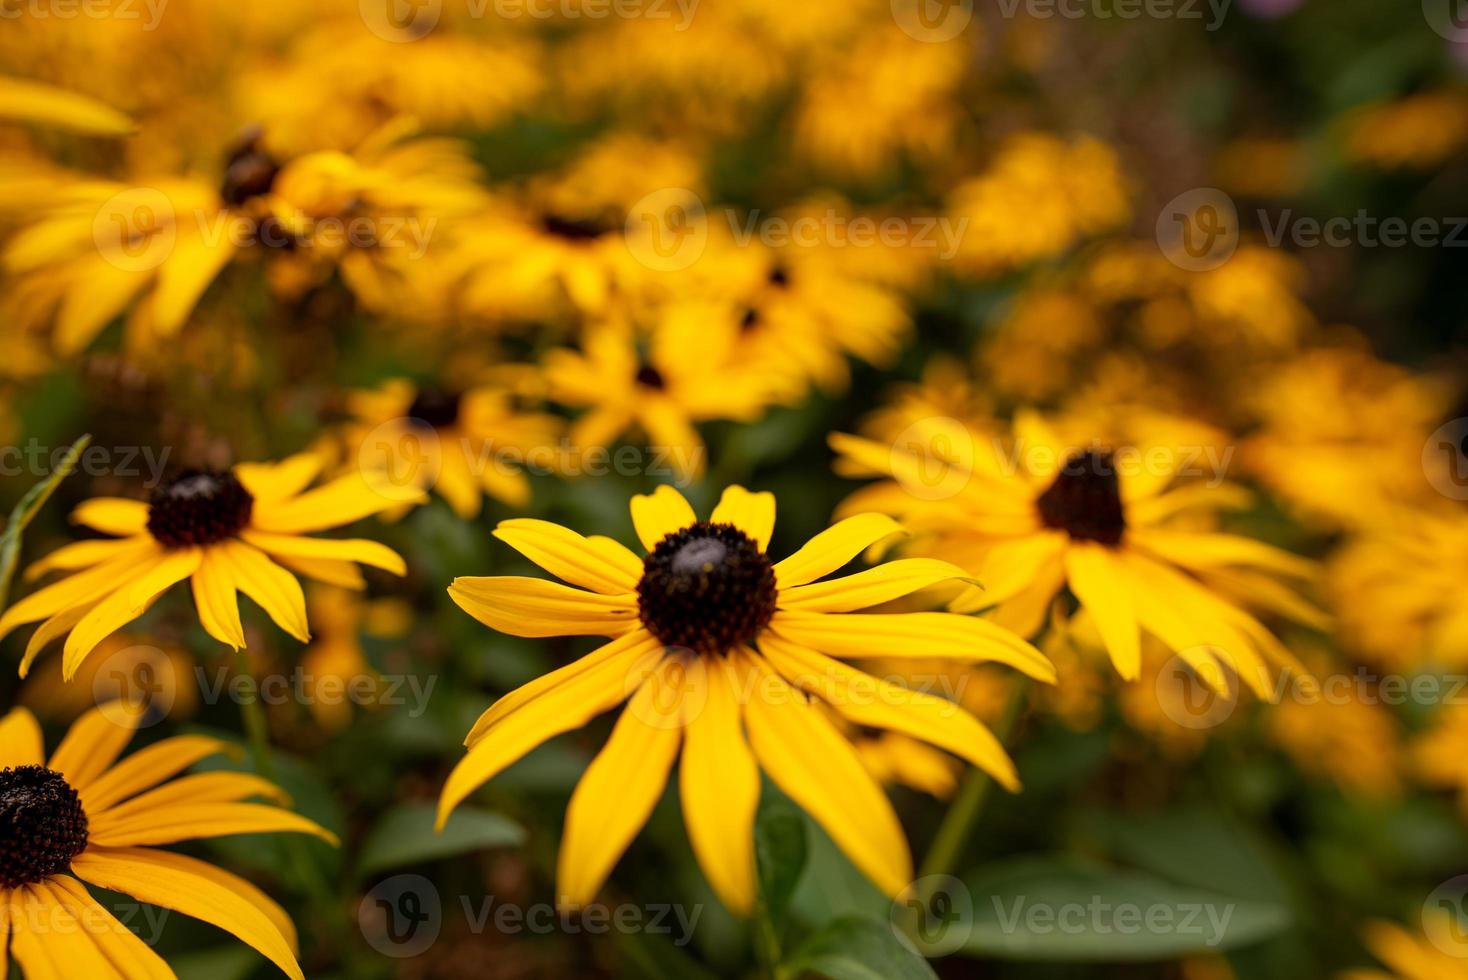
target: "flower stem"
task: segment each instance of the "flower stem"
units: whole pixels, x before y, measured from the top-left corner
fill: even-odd
[[[918,872],[918,879],[952,873],[989,796],[993,781],[986,772],[970,767],[959,790],[949,807]],[[1022,714],[1029,686],[1023,679],[1016,679],[1002,715],[993,730],[1001,742],[1007,741]]]

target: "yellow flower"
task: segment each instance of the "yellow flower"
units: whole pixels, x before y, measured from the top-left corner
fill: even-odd
[[[511,393],[488,385],[461,392],[416,385],[406,380],[390,380],[376,389],[352,392],[347,405],[355,419],[344,432],[350,461],[361,468],[382,473],[372,481],[404,489],[408,499],[417,498],[419,488],[436,490],[462,519],[473,519],[480,510],[482,493],[515,507],[524,507],[530,500],[531,485],[522,470],[527,463],[535,464],[537,453],[555,450],[561,422],[551,415],[517,411]]]
[[[304,643],[310,639],[303,591],[293,572],[336,585],[363,587],[356,561],[402,575],[407,568],[399,555],[375,541],[311,538],[305,533],[342,526],[389,508],[403,500],[355,473],[308,490],[322,465],[320,457],[303,453],[276,464],[240,464],[229,470],[186,470],[153,491],[149,502],[118,498],[97,498],[81,504],[71,516],[76,523],[118,537],[73,543],[32,565],[26,573],[31,579],[59,569],[67,575],[11,606],[0,619],[0,638],[20,625],[42,621],[29,642],[21,667],[22,677],[45,645],[65,635],[63,671],[69,681],[101,640],[137,618],[170,586],[189,579],[202,626],[212,637],[239,650],[246,645],[236,595],[240,591],[258,603],[283,630]]]
[[[1422,474],[1428,460],[1422,449],[1440,420],[1448,415],[1452,401],[1452,387],[1430,376],[1418,375],[1381,360],[1362,347],[1348,344],[1314,348],[1262,375],[1241,399],[1248,414],[1260,424],[1242,447],[1241,461],[1255,477],[1305,521],[1328,529],[1373,527],[1396,522],[1401,506],[1442,503],[1432,484],[1452,478],[1448,472]],[[1431,455],[1432,465],[1446,465],[1448,457]]]
[[[308,592],[308,606],[316,631],[311,646],[302,654],[301,663],[306,681],[306,699],[316,723],[329,732],[340,732],[351,724],[353,702],[371,706],[386,684],[368,662],[361,641],[361,632],[401,634],[402,622],[391,622],[401,618],[393,600],[381,600],[371,605],[359,592],[331,586],[313,586]]]
[[[842,434],[830,437],[843,475],[888,477],[886,481],[860,491],[844,507],[876,508],[897,515],[914,533],[916,550],[966,567],[985,587],[971,588],[950,605],[960,612],[994,609],[998,619],[1025,635],[1037,634],[1056,595],[1066,586],[1090,615],[1120,676],[1135,681],[1142,671],[1142,634],[1150,634],[1184,658],[1216,692],[1227,693],[1225,665],[1263,697],[1271,687],[1270,664],[1296,666],[1294,658],[1264,625],[1230,597],[1245,595],[1251,604],[1305,618],[1319,616],[1276,576],[1310,578],[1314,564],[1253,539],[1177,524],[1178,515],[1209,514],[1238,503],[1238,493],[1197,480],[1171,487],[1181,470],[1204,458],[1201,452],[1189,462],[1186,443],[1144,440],[1132,445],[1064,440],[1037,415],[1016,418],[1013,452],[950,419],[939,419],[912,439],[894,446]]]
[[[910,884],[910,852],[892,807],[845,737],[824,714],[824,704],[852,723],[918,738],[977,765],[1011,789],[1018,785],[1013,765],[990,730],[952,702],[885,682],[845,664],[841,659],[929,657],[1001,662],[1050,682],[1051,664],[1033,647],[991,622],[947,613],[870,614],[858,612],[964,574],[948,563],[923,558],[894,562],[842,578],[818,582],[870,546],[902,531],[892,519],[874,513],[847,518],[777,564],[765,555],[776,517],[774,496],[728,487],[708,521],[700,521],[685,499],[667,486],[631,501],[633,524],[648,554],[644,559],[608,537],[585,537],[545,521],[502,521],[495,536],[576,587],[524,577],[458,578],[449,593],[460,606],[489,627],[519,636],[600,635],[614,638],[594,652],[505,696],[483,714],[465,741],[470,751],[450,775],[439,804],[440,825],[474,790],[546,739],[576,728],[627,701],[609,741],[584,775],[570,803],[558,872],[561,902],[574,908],[591,900],[662,794],[674,761],[681,756],[680,791],[692,848],[715,890],[730,909],[747,914],[756,898],[753,826],[762,769],[830,834],[865,874],[892,896]]]
[[[1343,121],[1343,153],[1347,160],[1384,169],[1427,169],[1439,166],[1468,141],[1468,100],[1460,89],[1422,92],[1393,102],[1372,103],[1350,111]]]
[[[645,359],[639,356],[636,343],[627,329],[606,324],[587,328],[580,352],[567,349],[552,351],[545,360],[545,372],[552,400],[586,410],[572,425],[569,436],[573,449],[580,452],[607,447],[630,429],[639,429],[654,452],[647,465],[664,463],[679,481],[689,481],[705,470],[706,447],[693,422],[714,419],[755,420],[771,400],[763,385],[752,377],[742,384],[740,372],[725,373],[720,367],[732,362],[716,357],[717,351],[699,351],[700,337],[690,333],[664,334],[655,339]]]
[[[1117,155],[1103,143],[1088,137],[1067,141],[1042,133],[1021,133],[1004,143],[987,172],[958,186],[950,196],[947,219],[964,227],[960,247],[953,266],[966,275],[985,279],[1038,260],[1058,256],[1088,237],[1121,225],[1131,213]]]
[[[1390,969],[1390,973],[1373,970],[1351,970],[1340,975],[1337,980],[1468,980],[1468,963],[1459,955],[1452,955],[1430,944],[1424,936],[1412,934],[1396,924],[1382,921],[1368,924],[1363,935],[1364,942],[1373,955]],[[1425,915],[1424,927],[1454,931],[1446,934],[1457,936],[1456,913],[1436,908],[1431,915]],[[1433,916],[1441,916],[1449,921],[1435,921]]]
[[[1413,768],[1418,777],[1428,785],[1456,793],[1461,813],[1468,817],[1468,769],[1463,766],[1462,761],[1468,749],[1468,709],[1459,703],[1442,708],[1433,718],[1430,728],[1417,737],[1410,750]]]
[[[171,780],[191,764],[229,749],[227,742],[190,734],[160,741],[119,762],[141,716],[115,704],[94,709],[80,719],[47,760],[39,726],[28,711],[17,708],[0,720],[0,808],[7,832],[0,844],[0,906],[9,922],[0,933],[0,962],[8,966],[4,947],[29,979],[54,978],[163,980],[175,976],[162,958],[93,899],[84,883],[200,919],[238,937],[296,980],[304,978],[296,959],[296,932],[286,912],[250,882],[197,859],[158,849],[162,845],[226,835],[286,832],[313,834],[335,845],[335,837],[312,821],[272,804],[288,802],[277,786],[250,774],[214,771]],[[245,802],[253,798],[266,798],[271,804]]]

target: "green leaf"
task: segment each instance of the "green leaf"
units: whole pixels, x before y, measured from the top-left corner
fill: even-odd
[[[435,807],[431,804],[411,804],[393,808],[373,827],[362,848],[358,870],[360,875],[365,876],[396,868],[424,863],[490,848],[519,846],[525,839],[525,831],[517,824],[498,814],[466,806],[459,807],[450,818],[442,833],[435,833]]]
[[[262,957],[251,948],[241,945],[232,945],[170,957],[169,962],[179,980],[243,980],[254,972],[263,962]]]
[[[830,980],[936,980],[936,975],[925,959],[900,938],[887,921],[849,917],[837,920],[805,942],[781,967],[779,976],[792,980],[807,975],[826,976]]]
[[[1133,962],[1161,960],[1202,953],[1214,953],[1259,942],[1283,931],[1290,923],[1289,911],[1278,902],[1223,895],[1211,890],[1174,884],[1146,873],[1115,869],[1063,855],[1014,860],[979,871],[964,880],[972,895],[973,921],[962,950],[973,955],[1032,961]]]
[[[763,793],[754,831],[760,893],[764,914],[779,935],[783,932],[792,897],[806,865],[808,849],[805,817],[788,798],[771,793]]]
[[[13,509],[4,529],[0,534],[0,612],[7,608],[9,592],[18,560],[23,532],[62,481],[73,471],[81,455],[90,442],[91,436],[87,433],[73,443],[55,470],[44,480],[32,487]]]
[[[1081,824],[1097,833],[1112,857],[1178,883],[1224,894],[1282,904],[1288,901],[1288,887],[1259,836],[1215,810],[1201,807],[1186,807],[1166,812],[1137,814],[1096,811],[1084,816]]]

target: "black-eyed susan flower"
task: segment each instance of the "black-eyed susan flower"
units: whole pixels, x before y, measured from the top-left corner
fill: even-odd
[[[551,399],[584,411],[572,424],[568,436],[575,451],[607,447],[629,431],[637,432],[679,481],[692,480],[705,469],[706,448],[694,422],[716,419],[755,420],[771,402],[770,385],[737,372],[733,382],[719,371],[721,361],[693,355],[694,335],[660,335],[643,357],[631,331],[619,325],[602,324],[587,328],[579,350],[563,349],[550,352],[544,366]]]
[[[27,569],[31,579],[59,570],[66,576],[15,603],[0,619],[0,638],[22,624],[42,622],[31,637],[21,667],[22,677],[45,645],[65,635],[63,674],[69,681],[100,641],[138,617],[170,586],[189,579],[201,624],[212,637],[237,649],[246,646],[236,593],[248,595],[285,631],[304,643],[310,638],[303,590],[294,574],[359,589],[363,583],[356,562],[404,575],[407,566],[395,552],[374,541],[313,538],[307,533],[342,526],[399,504],[402,494],[389,494],[359,474],[346,475],[309,490],[322,464],[318,456],[303,453],[276,464],[240,464],[228,470],[186,470],[155,489],[148,501],[102,497],[82,503],[71,516],[76,523],[115,537],[66,545]]]
[[[513,392],[490,385],[458,391],[394,379],[374,389],[354,392],[348,398],[348,408],[355,418],[345,434],[352,464],[381,472],[388,485],[404,486],[413,497],[419,487],[436,491],[462,519],[478,515],[483,494],[518,508],[530,502],[530,483],[524,472],[527,463],[544,466],[554,462],[553,458],[535,459],[554,451],[561,424],[553,415],[519,410]]]
[[[159,980],[175,975],[156,953],[93,898],[85,885],[106,889],[205,921],[238,937],[297,980],[301,980],[295,929],[285,911],[250,882],[198,859],[159,849],[163,845],[233,834],[307,833],[336,844],[334,836],[313,822],[277,805],[287,801],[278,787],[254,775],[219,771],[172,778],[198,761],[226,750],[228,744],[199,734],[164,739],[119,762],[140,715],[118,702],[94,709],[78,720],[48,759],[40,729],[30,712],[17,708],[0,720],[0,908],[8,921],[0,932],[0,964],[14,960],[28,979]]]
[[[661,796],[674,762],[681,758],[679,785],[688,832],[700,864],[723,901],[735,912],[748,913],[755,899],[753,824],[762,770],[829,832],[862,872],[895,896],[913,877],[909,849],[893,809],[851,744],[825,714],[828,707],[853,724],[910,735],[974,763],[1011,789],[1018,786],[1014,769],[998,740],[975,718],[948,700],[881,680],[845,664],[843,659],[933,657],[1005,663],[1039,679],[1053,680],[1052,667],[1039,651],[1001,627],[978,618],[935,612],[877,614],[856,612],[964,575],[954,565],[930,559],[904,559],[841,578],[820,581],[872,545],[902,531],[890,517],[870,513],[845,519],[778,563],[765,554],[775,521],[774,496],[730,486],[708,520],[700,520],[683,496],[665,486],[630,503],[645,558],[607,537],[587,537],[538,519],[504,521],[495,536],[571,585],[524,577],[458,578],[449,593],[468,613],[494,629],[520,636],[600,635],[613,638],[598,650],[503,697],[480,718],[466,740],[469,751],[446,782],[439,806],[440,824],[473,791],[537,745],[627,702],[608,743],[588,769],[570,803],[557,873],[562,904],[573,907],[590,902]]]
[[[1254,539],[1220,532],[1211,516],[1241,500],[1238,488],[1179,475],[1203,456],[1187,461],[1183,444],[1135,445],[1122,454],[1111,443],[1066,441],[1040,417],[1026,413],[1017,418],[1012,447],[972,431],[953,419],[934,420],[927,430],[893,446],[839,433],[830,437],[844,475],[888,477],[854,495],[847,507],[875,507],[898,516],[914,533],[921,553],[954,561],[985,584],[957,597],[950,608],[965,612],[994,609],[997,617],[1027,636],[1039,631],[1056,596],[1066,587],[1093,619],[1118,673],[1130,681],[1140,677],[1144,632],[1180,656],[1217,692],[1228,693],[1227,675],[1234,672],[1261,697],[1268,697],[1274,673],[1270,665],[1298,668],[1298,661],[1243,603],[1321,625],[1324,618],[1281,579],[1310,580],[1317,572],[1314,563]],[[1177,518],[1202,514],[1205,524],[1179,524]]]

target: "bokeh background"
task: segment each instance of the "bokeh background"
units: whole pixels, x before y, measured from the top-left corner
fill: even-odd
[[[973,433],[1003,433],[1016,411],[1040,411],[1101,432],[1162,433],[1215,451],[1228,480],[1253,492],[1230,528],[1320,561],[1310,600],[1325,614],[1271,619],[1290,648],[1345,695],[1211,705],[1158,654],[1129,686],[1059,620],[1040,639],[1063,673],[1055,690],[1022,692],[1010,737],[1027,789],[991,797],[963,852],[951,933],[932,969],[944,977],[1306,978],[1376,969],[1409,980],[1468,975],[1468,686],[1468,529],[1462,345],[1468,325],[1468,28],[1449,2],[1238,0],[1232,3],[839,0],[283,2],[0,0],[0,419],[7,509],[86,431],[96,451],[24,533],[26,562],[78,536],[65,513],[91,495],[144,496],[166,471],[318,451],[343,470],[385,452],[408,473],[452,465],[391,426],[445,392],[486,391],[475,444],[551,450],[486,490],[443,484],[430,502],[369,531],[409,559],[407,579],[370,576],[366,592],[312,591],[313,644],[303,649],[253,609],[245,617],[256,674],[297,679],[267,705],[276,768],[302,810],[343,836],[343,849],[243,839],[209,846],[211,857],[256,879],[295,913],[308,977],[758,976],[749,929],[721,909],[694,864],[672,793],[612,877],[607,903],[643,910],[674,904],[697,922],[668,929],[501,928],[480,919],[485,897],[525,909],[553,901],[554,862],[566,797],[606,732],[606,720],[540,749],[475,796],[474,818],[445,842],[423,821],[474,717],[496,696],[583,651],[582,644],[492,635],[447,601],[451,578],[525,570],[489,533],[497,519],[531,515],[631,541],[627,497],[675,481],[704,512],[730,481],[778,493],[777,555],[802,544],[861,483],[834,472],[829,432],[859,432],[894,444],[924,419],[957,419]],[[229,663],[176,594],[125,631],[68,687],[50,655],[25,683],[0,670],[0,704],[28,704],[56,731],[95,699],[140,682],[156,708],[147,737],[200,729],[243,740]],[[799,882],[779,926],[792,946],[846,915],[888,926],[890,906],[801,815],[773,799],[769,821],[804,835]],[[1224,942],[1208,930],[1083,928],[1025,937],[1000,922],[1014,900],[1060,906],[1094,898],[1146,907],[1233,909]],[[952,761],[871,736],[866,747],[921,854],[962,776]],[[261,960],[217,933],[174,916],[158,944],[183,977],[269,976]],[[1016,701],[1010,676],[973,671],[954,681],[964,703],[1000,725]],[[372,909],[400,909],[405,888],[440,912],[434,940],[419,947]],[[319,697],[322,678],[363,679],[361,698]]]

